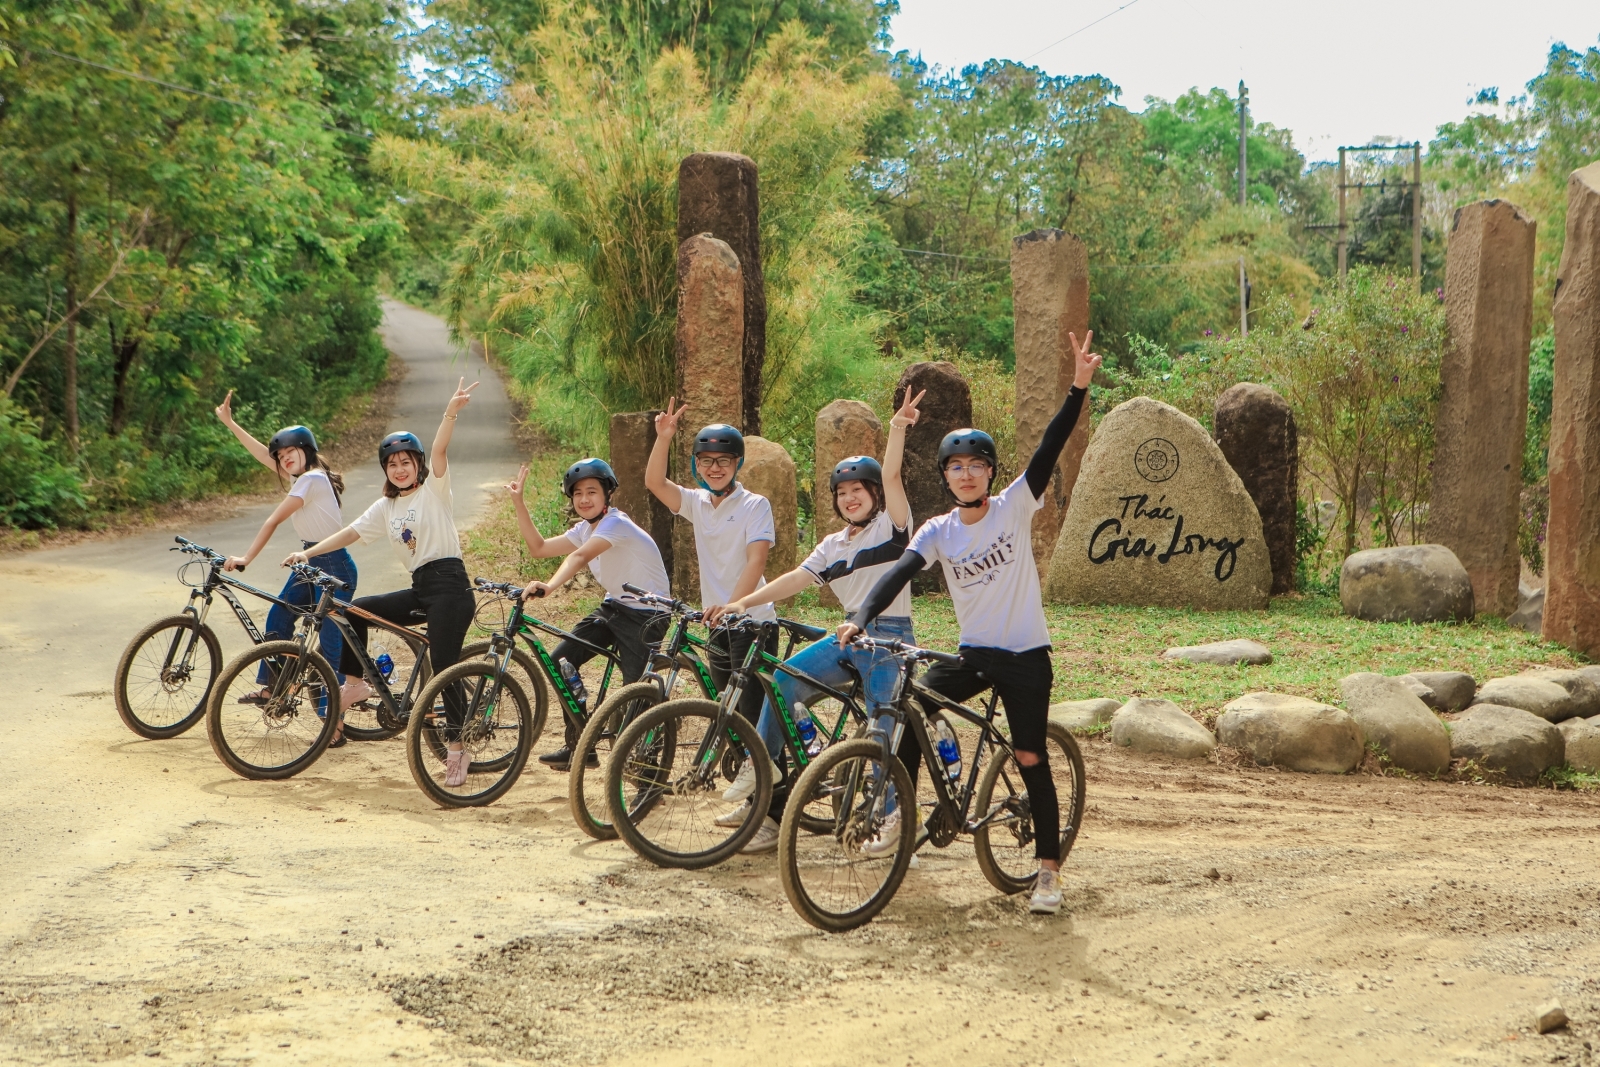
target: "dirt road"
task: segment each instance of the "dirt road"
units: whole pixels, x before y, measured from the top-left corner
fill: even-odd
[[[8,699],[0,842],[0,1062],[373,1063],[836,1064],[1422,1064],[1593,1063],[1600,1027],[1600,864],[1594,855],[1600,799],[1592,795],[1365,777],[1306,776],[1213,763],[1165,765],[1086,741],[1091,803],[1084,833],[1066,865],[1067,906],[1058,918],[1038,919],[986,886],[966,845],[927,851],[886,915],[856,934],[824,937],[803,924],[786,905],[770,856],[696,873],[653,870],[617,843],[593,844],[570,824],[563,776],[535,767],[500,805],[470,812],[432,810],[409,780],[400,741],[345,747],[288,783],[243,783],[219,767],[200,729],[171,742],[138,741],[119,724],[108,693],[111,666],[128,633],[179,599],[161,534],[0,559],[0,682]],[[410,355],[418,424],[437,407],[423,372],[460,373],[426,344]],[[1530,1028],[1537,1005],[1555,997],[1574,1019],[1570,1029],[1539,1037]],[[197,537],[243,539],[257,518],[243,516]],[[387,588],[380,563],[362,560],[366,589]],[[462,467],[499,446],[462,439]],[[500,477],[493,461],[469,481]]]

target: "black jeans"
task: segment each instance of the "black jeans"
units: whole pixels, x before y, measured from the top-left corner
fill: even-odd
[[[648,664],[651,638],[657,643],[664,637],[666,616],[660,611],[631,607],[607,598],[596,610],[573,626],[571,633],[592,645],[615,650],[620,661],[622,685],[640,680]],[[563,640],[551,651],[552,660],[565,659],[576,669],[597,655],[584,645],[570,640]],[[565,744],[570,749],[578,740],[579,726],[565,715]]]
[[[476,606],[463,561],[459,558],[449,557],[430,562],[412,571],[412,588],[356,599],[352,605],[405,627],[416,624],[413,612],[424,612],[428,626],[429,658],[434,675],[458,662],[465,636],[473,618]],[[456,741],[466,714],[461,696],[452,686],[445,694],[448,740]],[[342,672],[359,678],[363,667],[347,645],[342,654]],[[347,616],[358,638],[365,648],[369,624],[354,614]]]
[[[991,648],[961,647],[961,665],[934,664],[924,673],[922,684],[959,703],[993,687],[999,695],[1010,727],[1012,748],[1041,757],[1035,766],[1018,768],[1029,793],[1036,834],[1036,858],[1059,861],[1060,834],[1058,796],[1049,768],[1046,734],[1053,671],[1048,646],[1019,652]],[[907,770],[915,787],[922,753],[910,728],[905,730],[896,754]],[[924,705],[930,714],[938,709]]]

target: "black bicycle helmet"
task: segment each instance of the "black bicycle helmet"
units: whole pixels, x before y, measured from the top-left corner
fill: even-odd
[[[381,440],[378,451],[380,466],[384,466],[389,457],[402,452],[413,451],[425,459],[426,454],[420,439],[414,434],[408,431],[398,431],[389,434]]]
[[[619,483],[610,465],[602,459],[591,457],[577,461],[568,468],[563,477],[563,492],[571,499],[576,485],[581,479],[592,478],[599,480],[607,497],[608,505],[611,494],[617,489]]]
[[[271,438],[267,446],[269,453],[275,457],[281,450],[294,447],[300,448],[305,452],[308,463],[314,457],[318,450],[314,435],[310,429],[302,425],[281,428]]]
[[[744,437],[739,430],[728,424],[712,424],[703,428],[696,436],[692,450],[692,458],[704,453],[720,453],[731,454],[737,457],[735,473],[742,468],[746,453]],[[692,463],[696,483],[707,491],[715,493],[699,474],[697,463]],[[732,490],[736,482],[730,481],[727,492]]]
[[[830,479],[833,509],[838,517],[850,525],[863,527],[871,523],[877,516],[883,504],[883,474],[881,466],[877,460],[869,456],[855,456],[845,458],[836,464]],[[876,484],[880,489],[874,496],[876,503],[865,520],[856,523],[844,515],[838,503],[836,490],[840,484],[848,481],[857,481]]]
[[[947,433],[941,441],[936,458],[945,491],[961,507],[975,508],[983,506],[992,487],[998,464],[998,449],[993,439],[988,433],[970,428],[962,428]],[[986,460],[990,467],[989,483],[982,498],[972,502],[961,501],[949,487],[948,480],[944,478],[944,470],[950,458],[961,455],[972,455]]]

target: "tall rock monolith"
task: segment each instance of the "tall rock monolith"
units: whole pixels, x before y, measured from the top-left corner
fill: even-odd
[[[1253,383],[1238,383],[1221,394],[1216,401],[1213,424],[1216,442],[1254,502],[1259,513],[1272,568],[1272,594],[1279,595],[1292,592],[1295,586],[1298,471],[1298,436],[1293,411],[1283,397],[1269,387]]]
[[[711,423],[727,423],[743,430],[742,353],[745,290],[740,261],[726,241],[698,233],[680,243],[677,262],[678,304],[676,331],[676,395],[689,408],[673,442],[673,478],[686,488],[698,485],[689,456],[696,430]],[[674,523],[673,550],[674,561],[673,588],[684,599],[699,598],[699,576],[692,527],[681,519]]]
[[[769,581],[796,567],[797,540],[797,506],[796,465],[786,450],[778,443],[754,435],[746,437],[746,460],[738,478],[749,491],[765,497],[770,501],[774,518],[775,541],[769,553],[764,574]]]
[[[1506,200],[1486,200],[1458,208],[1449,237],[1444,291],[1448,340],[1441,367],[1441,395],[1435,422],[1435,455],[1427,528],[1428,539],[1452,549],[1471,578],[1477,611],[1505,617],[1517,611],[1520,558],[1518,531],[1528,388],[1528,357],[1532,325],[1535,222]]]
[[[1010,262],[1013,291],[1016,453],[1019,464],[1031,456],[1073,382],[1076,364],[1068,334],[1086,337],[1089,325],[1089,284],[1087,250],[1080,238],[1058,229],[1037,229],[1013,239]],[[1086,412],[1079,420],[1061,456],[1032,527],[1034,557],[1041,579],[1045,576],[1089,439],[1090,420]]]
[[[925,390],[918,422],[907,430],[903,467],[903,479],[912,515],[918,524],[955,506],[947,493],[937,459],[938,447],[943,437],[952,430],[972,426],[972,406],[970,388],[954,364],[944,361],[913,363],[904,370],[893,391],[891,410],[898,410],[908,392],[913,396]],[[935,567],[923,572],[913,580],[913,592],[920,593],[943,588],[942,568]],[[1004,484],[997,477],[996,489]],[[993,432],[993,427],[978,427]],[[1009,457],[1001,456],[1002,465]],[[1000,478],[1008,474],[1002,469]]]
[[[697,234],[707,233],[729,244],[743,268],[744,318],[741,346],[741,400],[745,433],[760,434],[761,383],[765,354],[766,305],[760,239],[759,183],[756,164],[744,155],[728,152],[695,153],[682,159],[679,170],[677,238],[680,243]]]
[[[1549,449],[1550,506],[1546,546],[1547,576],[1542,635],[1590,656],[1600,655],[1600,163],[1594,163],[1569,175],[1566,237],[1558,272],[1553,312],[1555,336],[1554,400]]]
[[[673,574],[673,515],[645,486],[644,474],[647,461],[656,439],[654,420],[659,411],[616,413],[610,419],[610,462],[619,483],[612,499],[613,505],[627,514],[655,540],[661,551],[668,575]]]
[[[833,506],[830,479],[833,467],[844,458],[863,454],[882,460],[885,446],[885,432],[881,422],[870,406],[860,401],[841,399],[831,402],[818,412],[815,422],[813,491],[813,509],[816,541],[844,527]],[[821,602],[828,606],[838,606],[838,599],[825,585],[819,592]]]

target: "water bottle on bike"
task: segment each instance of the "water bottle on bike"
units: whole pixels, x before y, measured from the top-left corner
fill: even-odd
[[[587,708],[587,690],[576,668],[566,658],[558,659],[558,667],[563,679],[573,695],[580,709],[586,712]]]
[[[952,785],[959,781],[962,768],[962,763],[960,747],[948,722],[941,718],[937,721],[936,732],[936,746],[939,757],[945,768],[947,776]]]
[[[823,744],[816,726],[805,705],[797,703],[794,708],[797,714],[796,723],[796,730],[808,756],[814,757],[822,750]]]

